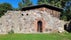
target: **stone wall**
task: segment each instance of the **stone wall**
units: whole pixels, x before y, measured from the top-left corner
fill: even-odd
[[[40,20],[43,22],[43,33],[47,33],[56,32],[63,32],[64,30],[62,23],[61,19],[60,21],[59,18],[55,17],[52,16],[54,15],[52,15],[48,12],[47,11],[43,11],[36,9],[31,9],[33,10],[21,11],[7,11],[7,13],[5,13],[5,15],[0,18],[0,34],[5,34],[11,31],[12,29],[14,32],[15,33],[37,33],[37,24],[36,26],[37,23],[36,22]]]

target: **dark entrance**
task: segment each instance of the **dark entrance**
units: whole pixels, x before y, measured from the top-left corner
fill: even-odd
[[[38,32],[42,32],[42,21],[38,21],[37,24],[37,30]]]

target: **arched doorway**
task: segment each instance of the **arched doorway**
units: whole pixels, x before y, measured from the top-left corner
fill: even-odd
[[[37,24],[37,30],[38,32],[42,32],[42,21],[38,21]]]

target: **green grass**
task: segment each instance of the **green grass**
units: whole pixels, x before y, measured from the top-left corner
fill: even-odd
[[[0,40],[71,40],[71,33],[56,33],[48,34],[44,34],[40,33],[42,34],[12,34],[0,35]]]

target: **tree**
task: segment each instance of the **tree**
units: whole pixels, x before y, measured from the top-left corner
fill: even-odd
[[[66,7],[65,6],[65,4],[70,0],[38,0],[38,4],[44,4],[42,3],[47,4],[49,4],[55,6],[62,8]]]
[[[38,0],[38,4],[48,4],[48,1],[50,0]]]
[[[23,6],[23,3],[21,2],[18,3],[18,4],[20,10]]]
[[[18,3],[19,9],[21,9],[21,8],[33,5],[33,3],[29,0],[21,0],[23,1]]]
[[[66,8],[65,12],[66,10],[67,16],[68,21],[71,20],[71,1],[67,2]]]
[[[24,7],[29,6],[33,5],[31,4],[33,3],[29,0],[22,0],[23,5]]]
[[[8,3],[3,3],[1,4],[0,5],[0,17],[5,14],[6,11],[8,10],[12,10],[12,6]]]

